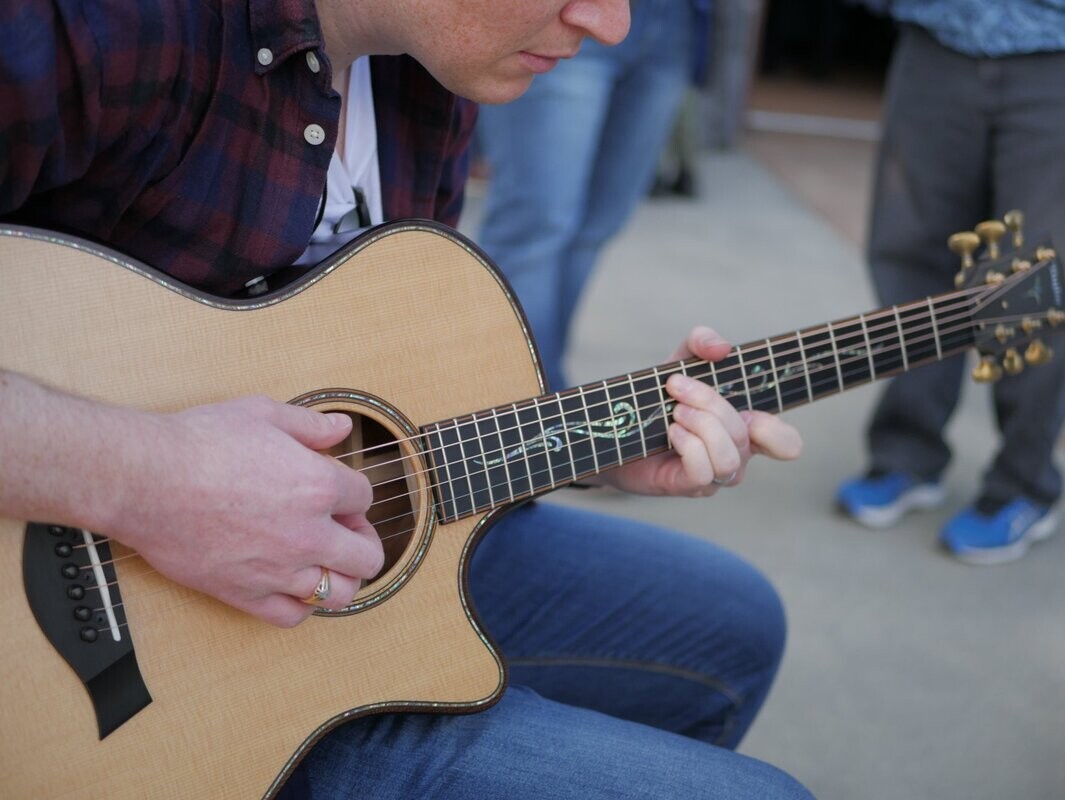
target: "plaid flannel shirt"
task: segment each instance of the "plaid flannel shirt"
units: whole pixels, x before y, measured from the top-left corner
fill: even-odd
[[[312,0],[25,0],[0,3],[0,219],[74,233],[112,246],[184,282],[216,294],[233,294],[250,279],[289,266],[304,250],[312,232],[336,138],[340,106]],[[423,216],[455,225],[460,213],[475,106],[450,94],[410,57],[373,57],[372,72],[385,219]]]

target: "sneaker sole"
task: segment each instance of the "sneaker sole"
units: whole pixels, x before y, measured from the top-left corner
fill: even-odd
[[[982,566],[1005,564],[1022,558],[1033,543],[1047,539],[1056,532],[1058,521],[1057,516],[1053,514],[1048,514],[1030,527],[1021,538],[1009,545],[996,548],[984,548],[964,549],[959,551],[949,550],[953,556],[964,563]]]
[[[942,504],[945,498],[945,489],[937,485],[921,485],[904,493],[894,504],[880,508],[865,507],[857,511],[841,506],[842,511],[859,523],[869,528],[880,529],[892,527],[907,513],[917,510],[931,510]]]

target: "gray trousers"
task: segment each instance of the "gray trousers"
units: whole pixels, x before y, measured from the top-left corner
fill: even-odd
[[[941,45],[922,29],[907,26],[902,32],[889,73],[883,131],[875,183],[868,257],[876,290],[883,305],[905,302],[950,289],[960,260],[946,249],[946,236],[1016,207],[1025,212],[1029,243],[1038,234],[1050,234],[1060,252],[1065,251],[1065,52],[992,59],[969,58]],[[1053,462],[1054,445],[1065,418],[1065,342],[1048,337],[1046,343],[1058,352],[1050,363],[998,381],[991,391],[1002,444],[983,478],[982,495],[1001,501],[1022,495],[1041,503],[1052,504],[1061,493],[1062,479]],[[873,468],[904,470],[927,479],[936,479],[949,463],[950,449],[942,436],[967,374],[965,358],[960,356],[894,378],[883,393],[868,432]]]

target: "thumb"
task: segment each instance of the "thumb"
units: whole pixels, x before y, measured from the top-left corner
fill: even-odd
[[[324,413],[289,404],[279,404],[269,420],[277,427],[310,449],[324,450],[344,440],[352,431],[352,420],[348,415],[341,413]]]

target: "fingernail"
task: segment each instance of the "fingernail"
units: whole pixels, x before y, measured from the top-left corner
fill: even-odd
[[[674,375],[672,379],[673,387],[673,391],[679,394],[688,394],[694,387],[696,381],[688,376],[679,373]]]

